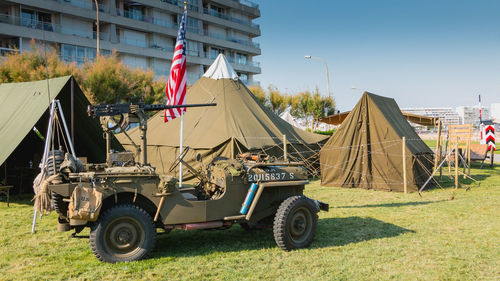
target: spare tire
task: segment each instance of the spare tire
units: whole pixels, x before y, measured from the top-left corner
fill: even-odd
[[[48,176],[50,176],[58,173],[60,168],[61,163],[64,161],[64,152],[60,150],[53,150],[55,151],[50,151],[48,152],[47,161],[47,168]]]
[[[58,173],[62,162],[64,161],[64,152],[60,150],[56,150],[52,151],[49,151],[48,155],[47,166],[47,172],[48,176],[50,176]],[[59,216],[66,217],[67,215],[68,207],[69,203],[63,201],[64,197],[50,190],[51,201],[52,207],[56,212]],[[55,166],[55,171],[54,169]]]

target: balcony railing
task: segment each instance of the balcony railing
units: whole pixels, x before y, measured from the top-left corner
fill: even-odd
[[[204,35],[207,36],[218,39],[232,42],[244,45],[249,46],[256,48],[260,48],[260,44],[256,43],[249,41],[238,39],[235,38],[231,36],[228,36],[211,32],[204,30]]]
[[[0,47],[0,56],[4,56],[15,53],[19,52],[19,50],[18,49],[6,48]]]
[[[99,32],[99,40],[109,40],[110,36],[109,38],[109,33]],[[97,33],[95,30],[93,33],[93,37],[91,38],[96,39],[97,39]]]
[[[121,39],[119,40],[120,42],[121,43],[129,45],[138,47],[142,47],[146,48],[147,46],[146,41],[142,40],[130,39],[128,39],[124,38],[126,39]]]
[[[61,29],[60,25],[49,22],[47,22],[39,21],[28,18],[21,18],[19,17],[6,14],[0,14],[0,23],[5,23],[10,24],[27,27],[29,28],[43,30],[53,32],[59,32],[60,34]]]
[[[183,8],[184,6],[184,1],[176,0],[159,0],[165,3],[167,3],[178,6]],[[188,9],[194,11],[198,12],[198,10],[199,10],[197,5],[188,2]]]
[[[124,17],[140,21],[146,21],[145,16],[140,13],[127,11],[123,11],[123,17]],[[152,20],[151,21],[152,23]]]
[[[165,27],[171,28],[178,29],[178,24],[173,23],[168,21],[161,20],[153,17],[152,22],[153,24]]]
[[[118,15],[121,16],[132,19],[140,21],[146,22],[165,27],[171,28],[178,29],[178,24],[176,24],[166,21],[157,19],[152,16],[147,16],[139,14],[133,13],[127,12],[129,11],[124,11],[122,12],[118,11]],[[186,26],[186,30],[191,33],[196,33],[198,35],[199,31],[198,27],[188,26]]]
[[[53,1],[61,3],[69,4],[74,6],[87,9],[91,9],[95,10],[95,5],[93,1],[77,0],[53,0]],[[107,7],[103,4],[100,4],[99,2],[99,11],[104,12],[108,12],[108,11]]]
[[[258,62],[252,61],[248,61],[248,60],[244,62],[240,60],[236,60],[232,57],[228,56],[226,57],[229,62],[233,64],[244,65],[256,67],[260,67],[260,63]],[[213,53],[209,52],[211,53],[207,53],[200,55],[200,57],[212,59],[216,59],[218,55],[218,54]]]
[[[154,43],[153,43],[149,45],[149,48],[156,49],[168,52],[173,52],[174,50],[175,49],[171,46],[161,46]]]
[[[194,56],[199,57],[200,55],[198,54],[200,54],[199,50],[188,50],[190,49],[186,50],[186,54],[189,56]]]
[[[238,2],[243,5],[258,9],[259,7],[260,6],[256,3],[246,0],[234,0],[232,1]]]
[[[259,29],[260,26],[257,24],[247,21],[232,17],[229,15],[224,14],[207,8],[203,8],[203,13],[209,15],[223,19],[237,23],[243,25],[250,26],[254,28]]]
[[[70,63],[75,62],[79,65],[85,64],[88,61],[94,61],[94,58],[81,57],[71,56],[66,56],[60,55],[59,57],[61,61],[63,61],[67,63]]]

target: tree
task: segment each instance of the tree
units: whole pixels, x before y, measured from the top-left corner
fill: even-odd
[[[24,82],[40,80],[69,75],[73,75],[88,99],[93,103],[137,102],[142,100],[146,103],[163,103],[165,95],[164,91],[166,83],[164,80],[155,80],[154,74],[151,70],[133,69],[126,66],[121,62],[115,52],[110,56],[97,56],[94,62],[89,60],[80,69],[76,63],[66,63],[61,61],[56,51],[52,48],[48,50],[40,50],[33,41],[31,47],[33,51],[15,52],[7,55],[0,65],[0,83]]]
[[[309,114],[311,114],[313,118],[313,122],[312,127],[314,131],[319,122],[319,119],[326,116],[335,113],[335,104],[333,98],[329,97],[322,97],[319,92],[319,88],[318,90],[317,86],[314,93],[311,97],[312,105]]]
[[[30,52],[26,51],[22,52],[17,51],[9,54],[3,59],[0,65],[0,83],[27,82],[69,75],[73,75],[78,82],[81,82],[82,77],[80,69],[74,64],[67,64],[61,61],[57,53],[53,48],[49,48],[49,50],[39,50],[32,40],[31,48],[34,51]]]
[[[265,91],[264,90],[264,89],[257,85],[249,87],[250,92],[253,94],[262,105],[266,106],[267,100],[267,96]]]
[[[287,95],[285,94],[280,93],[280,91],[275,87],[271,85],[268,87],[269,97],[269,102],[270,108],[274,113],[278,115],[285,111],[288,105],[287,104]]]
[[[101,103],[134,102],[143,101],[146,103],[162,103],[164,98],[165,81],[162,80],[154,81],[154,74],[151,70],[133,69],[123,64],[115,53],[110,56],[97,56],[94,62],[88,61],[83,67],[84,78],[81,84],[87,96],[92,98],[94,102]]]

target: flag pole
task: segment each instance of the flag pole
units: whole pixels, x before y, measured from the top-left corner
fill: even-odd
[[[179,156],[182,155],[183,151],[183,119],[184,113],[185,112],[181,111],[181,117],[180,136],[180,147]],[[182,160],[179,165],[179,187],[182,187],[183,179],[183,167]],[[184,11],[188,10],[187,9],[187,1],[185,1],[184,4]]]
[[[184,114],[181,114],[181,118],[180,135],[180,148],[179,157],[183,152],[183,118]],[[179,165],[179,187],[182,187],[183,173],[183,167],[182,160]]]

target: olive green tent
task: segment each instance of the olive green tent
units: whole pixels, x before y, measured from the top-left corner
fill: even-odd
[[[355,107],[344,120],[339,128],[323,147],[320,152],[321,184],[328,186],[351,187],[391,191],[403,191],[404,186],[403,153],[403,135],[405,138],[405,160],[407,185],[408,191],[416,191],[425,181],[429,177],[433,162],[433,153],[427,145],[423,142],[410,125],[403,115],[394,99],[380,96],[365,92]]]
[[[318,163],[319,143],[328,137],[301,130],[292,126],[262,105],[242,82],[238,80],[236,74],[224,57],[220,55],[204,76],[186,91],[187,104],[208,103],[218,103],[215,107],[188,108],[184,116],[183,145],[191,147],[191,151],[186,157],[188,162],[198,168],[198,164],[193,161],[197,153],[202,154],[205,164],[214,158],[220,156],[231,158],[240,152],[253,151],[262,152],[279,157],[283,157],[283,135],[286,135],[288,146],[288,157],[293,160],[306,160],[312,167],[314,154]],[[148,146],[148,160],[161,173],[168,173],[168,169],[175,158],[179,155],[180,129],[180,118],[164,123],[164,112],[160,112],[149,119],[147,136]],[[116,136],[125,148],[133,151],[133,146],[127,137],[120,134]],[[136,144],[140,144],[140,131],[137,127],[127,132]],[[185,176],[189,179],[189,172]]]
[[[8,169],[9,185],[19,183],[19,179],[23,177],[20,181],[26,186],[25,191],[30,184],[30,177],[33,173],[37,173],[37,168],[43,153],[44,142],[31,128],[36,127],[42,135],[45,135],[48,123],[49,107],[51,100],[59,99],[63,110],[68,128],[71,132],[71,107],[72,95],[74,100],[73,108],[74,140],[77,156],[83,156],[93,162],[105,162],[105,141],[103,137],[103,132],[98,120],[91,118],[87,115],[87,106],[89,102],[78,85],[70,75],[62,77],[39,81],[16,83],[4,83],[0,85],[0,164],[5,162]],[[122,148],[115,139],[114,148]],[[50,88],[50,97],[48,93]]]

